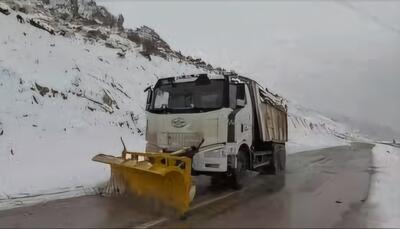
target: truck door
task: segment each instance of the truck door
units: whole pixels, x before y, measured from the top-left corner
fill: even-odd
[[[234,109],[230,118],[229,117],[229,121],[230,131],[228,127],[228,142],[235,142],[238,144],[246,143],[250,147],[252,143],[252,130],[253,126],[252,121],[252,111],[250,94],[248,85],[242,83],[240,84],[231,84],[229,89],[230,99],[230,107]]]

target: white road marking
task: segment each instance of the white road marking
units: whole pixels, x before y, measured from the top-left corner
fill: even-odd
[[[238,191],[234,191],[218,197],[208,200],[205,201],[194,206],[189,209],[189,211],[191,211],[204,206],[208,205],[212,203],[226,198],[236,193],[244,191],[247,188],[244,188]],[[155,220],[147,222],[138,226],[133,227],[135,228],[139,228],[144,229],[153,227],[164,222],[168,220],[168,218],[164,217],[162,217]]]
[[[205,201],[194,206],[189,209],[189,211],[194,210],[196,209],[212,203],[217,201],[228,197],[238,192],[239,191],[233,191],[235,192],[231,192],[221,196],[208,200]]]
[[[165,217],[161,217],[161,218],[151,221],[145,223],[135,227],[133,228],[143,228],[141,229],[149,228],[153,227],[164,222],[168,220],[169,219]]]

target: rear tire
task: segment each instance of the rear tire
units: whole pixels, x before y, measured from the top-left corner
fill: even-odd
[[[271,162],[269,164],[262,168],[260,172],[261,174],[276,175],[282,174],[286,167],[286,154],[285,145],[281,144],[273,144],[272,147],[273,149]]]
[[[281,161],[280,159],[281,164],[280,162],[281,167],[280,169],[283,173],[286,169],[286,150],[285,145],[280,145],[280,157]]]

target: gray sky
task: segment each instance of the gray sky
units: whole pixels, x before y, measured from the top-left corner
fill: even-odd
[[[200,57],[214,65],[224,67],[254,78],[264,85],[296,102],[326,113],[336,113],[391,127],[400,132],[400,1],[242,1],[104,1],[98,0],[99,4],[104,5],[113,13],[122,13],[125,18],[125,27],[134,28],[145,24],[153,28],[170,44],[173,49],[180,50],[185,54]]]

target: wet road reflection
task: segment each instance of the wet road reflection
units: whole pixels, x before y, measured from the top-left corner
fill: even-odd
[[[285,176],[272,176],[250,173],[245,188],[232,194],[225,198],[203,206],[200,205],[211,199],[234,192],[223,184],[211,187],[210,179],[202,175],[194,179],[198,185],[196,197],[192,205],[195,209],[191,210],[186,220],[181,220],[176,217],[171,217],[156,226],[163,227],[183,227],[187,228],[196,227],[318,227],[347,226],[343,222],[344,217],[350,223],[349,216],[354,209],[361,205],[368,195],[371,174],[369,170],[371,165],[371,145],[363,144],[354,144],[346,146],[300,153],[288,156],[287,169]],[[116,198],[106,198],[98,196],[81,197],[54,201],[30,207],[24,207],[0,212],[0,227],[134,227],[163,217],[164,212],[159,210],[156,203],[150,203],[136,199]]]
[[[288,157],[288,168],[285,176],[278,177],[270,176],[254,176],[250,179],[246,189],[224,200],[202,209],[198,209],[192,212],[190,217],[184,221],[177,220],[168,222],[161,226],[168,227],[209,227],[331,227],[339,224],[343,219],[354,207],[363,203],[368,195],[370,176],[368,169],[371,164],[371,145],[363,144],[354,144],[348,147],[339,147],[296,154]]]

